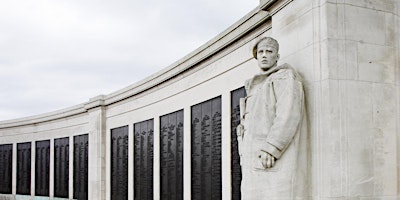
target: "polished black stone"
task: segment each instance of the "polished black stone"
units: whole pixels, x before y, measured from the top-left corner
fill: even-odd
[[[153,119],[133,124],[134,126],[134,181],[134,200],[149,200],[153,199],[153,165],[154,133],[154,123]]]
[[[239,104],[240,102],[240,98],[242,98],[246,96],[246,92],[244,88],[244,87],[238,89],[231,92],[231,170],[232,186],[231,184],[232,192],[232,200],[240,200],[241,198],[241,187],[242,173],[240,163],[240,158],[238,150],[238,144],[237,137],[236,128],[240,123],[240,108]]]
[[[68,198],[69,192],[69,139],[70,138],[67,137],[63,138],[59,138],[54,140],[54,196],[57,197]]]
[[[111,189],[111,199],[115,200],[119,200],[128,199],[128,126],[116,128],[111,130]]]
[[[0,145],[0,193],[3,194],[11,194],[12,192],[12,159],[13,145],[11,144],[2,144],[4,145]]]
[[[17,146],[17,189],[16,193],[18,194],[25,195],[30,195],[31,193],[31,144],[32,143],[29,142],[25,143],[18,143]]]
[[[160,118],[160,151],[161,183],[161,199],[166,200],[183,200],[183,110],[165,115]]]
[[[50,158],[50,140],[46,140],[44,141],[37,141],[36,144],[36,150],[35,171],[35,194],[38,196],[49,196],[49,190]]]
[[[74,163],[73,174],[74,178],[73,185],[73,198],[76,199],[80,200],[84,200],[88,199],[88,144],[88,134],[83,135],[75,136],[74,137]]]
[[[221,159],[221,97],[218,97],[196,105],[191,108],[192,113],[191,114],[192,126],[191,128],[192,140],[192,199],[197,200],[209,199],[214,200],[221,199],[222,195]]]

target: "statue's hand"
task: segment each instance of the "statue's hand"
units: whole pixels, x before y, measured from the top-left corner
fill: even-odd
[[[237,135],[237,137],[243,137],[244,133],[244,126],[241,124],[240,123],[237,127],[236,131]]]
[[[268,153],[264,151],[259,151],[259,156],[258,154],[259,159],[261,159],[262,164],[265,169],[274,167],[275,163],[275,157],[274,157]]]

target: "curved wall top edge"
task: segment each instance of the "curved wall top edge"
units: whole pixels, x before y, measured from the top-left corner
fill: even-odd
[[[25,125],[39,123],[50,121],[54,120],[84,113],[87,111],[84,107],[85,104],[81,104],[59,110],[42,114],[31,116],[21,118],[2,121],[0,121],[0,129],[4,128],[8,128]]]
[[[259,25],[267,20],[271,17],[270,13],[275,13],[272,11],[266,12],[266,7],[262,7],[262,11],[259,5],[238,21],[209,41],[195,50],[169,66],[155,73],[144,79],[129,86],[114,92],[107,95],[100,95],[95,97],[84,103],[63,109],[37,115],[2,121],[0,121],[0,129],[5,128],[9,128],[26,125],[46,122],[76,115],[85,113],[90,109],[100,106],[106,106],[131,97],[157,86],[170,79],[172,79],[185,71],[190,69],[211,56],[217,54],[219,51],[228,46]],[[269,0],[275,4],[278,2],[289,2],[292,0],[282,0],[278,1],[274,0]],[[267,8],[272,7],[270,3]],[[279,10],[276,8],[271,8],[274,10]]]

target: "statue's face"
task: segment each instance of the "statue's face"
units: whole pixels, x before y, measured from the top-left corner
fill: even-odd
[[[277,62],[279,58],[279,55],[277,51],[274,47],[267,45],[267,42],[265,41],[261,41],[257,46],[257,56],[258,64],[261,70],[265,71],[277,65]]]

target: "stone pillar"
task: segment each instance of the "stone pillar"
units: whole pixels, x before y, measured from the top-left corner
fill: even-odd
[[[74,190],[73,184],[75,179],[78,180],[78,178],[76,177],[74,177],[74,170],[73,172],[74,166],[74,144],[74,136],[70,136],[69,139],[69,174],[69,199],[73,199],[73,188]]]
[[[89,170],[88,181],[89,188],[88,189],[88,198],[92,200],[103,200],[107,199],[105,193],[105,189],[107,178],[105,174],[106,167],[105,156],[106,151],[105,138],[106,140],[105,133],[106,133],[105,128],[106,122],[105,117],[104,96],[99,96],[91,99],[85,106],[88,112],[89,140],[89,148],[88,152],[89,156],[88,166]]]
[[[400,197],[400,128],[400,57],[399,53],[400,39],[399,0],[294,0],[272,16],[272,35],[280,42],[281,62],[291,64],[303,76],[310,130],[311,174],[312,199],[354,199],[359,198],[374,199],[378,198],[395,199]],[[268,4],[269,0],[261,0],[260,8],[269,11]]]
[[[321,153],[318,159],[319,170],[318,179],[321,184],[319,195],[323,197],[345,197],[394,198],[398,197],[397,145],[396,141],[399,136],[398,97],[398,83],[399,65],[397,60],[398,56],[398,30],[396,23],[399,17],[396,9],[398,5],[397,0],[382,1],[378,0],[365,1],[353,0],[345,1],[327,1],[322,7],[326,17],[324,51],[321,55],[323,83],[321,90],[321,101],[319,139],[319,147],[314,149]]]
[[[222,160],[221,165],[222,163],[222,169],[230,169],[228,170],[222,170],[222,200],[228,200],[232,199],[232,192],[231,188],[232,184],[231,175],[231,134],[230,130],[231,126],[230,115],[231,117],[231,95],[230,91],[226,91],[228,92],[223,93],[221,97],[221,102],[222,100],[221,106],[222,116],[226,116],[221,118],[221,126],[222,130],[221,135],[221,140],[222,144],[221,145]]]
[[[191,121],[191,108],[190,106],[186,106],[185,108],[184,106],[184,131],[185,135],[183,136],[184,144],[183,159],[183,163],[184,169],[183,167],[184,172],[183,174],[184,178],[183,182],[184,186],[184,199],[191,199],[191,126],[192,128]]]

